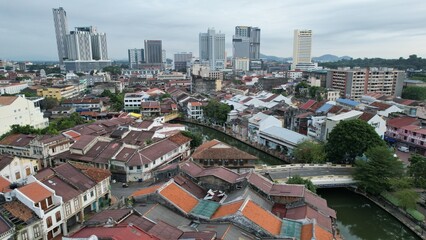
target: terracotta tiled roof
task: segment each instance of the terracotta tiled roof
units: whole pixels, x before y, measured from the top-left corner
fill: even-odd
[[[301,231],[301,238],[299,239],[304,240],[312,240],[313,234],[313,224],[311,223],[309,224],[303,225]]]
[[[93,235],[97,236],[100,239],[126,240],[128,239],[137,240],[146,240],[151,239],[155,240],[160,239],[147,233],[135,226],[129,225],[121,225],[107,228],[103,227],[86,227],[81,229],[70,237],[77,238],[88,238]]]
[[[160,221],[149,230],[148,233],[153,235],[154,236],[160,238],[158,239],[177,240],[183,233],[183,231],[182,231],[177,228],[166,223],[162,221]]]
[[[18,189],[18,190],[29,198],[35,203],[37,203],[53,195],[52,193],[40,184],[37,182],[33,182],[31,183],[26,185]]]
[[[101,212],[97,213],[90,218],[87,222],[98,223],[102,224],[107,222],[109,218],[111,218],[116,222],[118,223],[122,221],[125,217],[129,216],[132,212],[132,210],[127,208],[124,209],[113,209],[105,210]]]
[[[0,177],[0,192],[5,193],[11,191],[9,187],[11,183],[10,181],[5,178],[1,176]]]
[[[64,203],[69,201],[81,194],[82,192],[72,186],[58,177],[57,178],[56,176],[49,179],[43,181],[43,184],[48,187],[54,190],[56,194],[57,195],[62,197]]]
[[[184,162],[183,162],[179,165],[181,170],[192,177],[196,177],[197,175],[203,171],[203,168],[194,162],[189,160]]]
[[[247,218],[265,230],[273,235],[279,235],[281,230],[282,221],[277,217],[271,213],[260,207],[258,205],[251,201],[247,201],[247,202],[242,211],[242,214]]]
[[[365,112],[357,119],[359,119],[363,121],[367,122],[375,116],[376,115],[371,113]]]
[[[198,199],[197,199],[174,183],[172,182],[167,186],[159,192],[160,194],[174,205],[184,212],[189,213],[198,203]]]
[[[314,100],[308,100],[308,101],[299,107],[299,109],[306,110],[307,110],[315,104],[317,102]]]
[[[374,106],[375,107],[380,111],[386,110],[387,109],[391,107],[391,105],[385,103],[379,102],[374,102],[370,104],[370,106]]]
[[[336,214],[335,210],[332,209],[327,206],[327,201],[319,196],[313,193],[306,189],[305,190],[304,199],[306,203],[307,203],[315,209],[317,209],[324,214],[333,218],[336,218]]]
[[[102,169],[98,168],[90,167],[86,165],[75,163],[73,163],[73,166],[81,170],[84,174],[88,176],[92,179],[96,181],[98,183],[104,180],[112,175],[110,171],[106,169]]]
[[[58,176],[65,179],[72,184],[77,188],[83,192],[94,187],[96,184],[93,180],[84,174],[78,169],[71,164],[69,163],[63,163],[53,169]]]
[[[173,142],[179,145],[182,145],[186,143],[191,141],[191,139],[185,136],[181,133],[180,133],[173,135],[170,137],[168,139]]]
[[[224,205],[221,205],[211,217],[211,219],[220,218],[229,215],[234,214],[239,210],[241,206],[244,202],[244,200],[243,200]]]
[[[9,105],[13,103],[18,97],[16,96],[0,96],[0,105]]]
[[[240,178],[240,175],[234,172],[227,168],[223,167],[214,167],[212,168],[205,169],[196,176],[198,177],[213,176],[223,180],[229,183],[235,183],[239,181],[244,179]]]
[[[24,147],[28,145],[36,136],[32,135],[20,134],[14,134],[9,136],[8,136],[0,141],[0,145],[7,145],[20,147]]]
[[[331,218],[324,215],[315,210],[311,207],[307,205],[303,206],[287,209],[286,213],[285,218],[296,220],[304,219],[307,218],[311,220],[316,219],[317,223],[324,228],[331,232],[332,231],[332,227]]]
[[[336,105],[332,107],[328,112],[329,113],[338,113],[344,108],[341,106]]]
[[[158,189],[163,185],[153,185],[155,186],[150,186],[136,191],[131,194],[130,196],[133,197],[137,197],[145,195],[148,195],[153,193],[157,191],[157,189]]]
[[[13,156],[9,155],[0,154],[0,171],[3,170],[3,169],[11,164],[14,158]]]
[[[193,159],[201,160],[206,159],[212,159],[229,160],[242,159],[255,160],[258,158],[254,156],[238,149],[216,140],[212,140],[203,144],[198,148],[195,151],[192,155]]]
[[[3,208],[5,209],[15,217],[21,220],[22,221],[26,222],[35,216],[33,211],[24,204],[21,202],[17,200],[13,200],[15,201],[7,202],[4,205],[3,203]]]
[[[401,129],[406,130],[417,133],[422,134],[426,134],[426,128],[422,128],[421,126],[413,125],[407,125],[409,126],[405,126],[401,127]]]
[[[331,233],[327,231],[317,224],[316,226],[315,224],[315,239],[322,240],[332,240],[334,239],[332,233]]]
[[[182,188],[186,190],[193,195],[199,199],[201,199],[205,197],[207,193],[207,191],[205,190],[197,184],[192,181],[186,177],[181,175],[178,175],[173,178],[176,184],[180,186]]]
[[[200,102],[191,102],[187,103],[192,105],[190,106],[202,106],[202,103]]]
[[[401,117],[398,117],[391,119],[387,121],[387,125],[391,127],[400,128],[404,126],[411,125],[412,125],[419,122],[418,121],[416,118],[405,116]]]
[[[80,138],[81,134],[73,130],[68,130],[70,131],[66,131],[61,134],[63,134],[75,140],[78,140]]]
[[[89,144],[94,141],[97,137],[96,136],[88,135],[81,135],[78,141],[75,142],[71,147],[71,148],[76,149],[82,150],[83,149]]]

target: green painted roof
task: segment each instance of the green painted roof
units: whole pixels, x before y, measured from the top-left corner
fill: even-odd
[[[211,201],[205,200],[201,200],[191,212],[191,213],[195,215],[204,217],[209,218],[211,217],[220,205],[219,203]]]
[[[300,240],[301,236],[302,223],[300,222],[295,221],[286,219],[283,219],[282,222],[281,228],[280,237],[290,238],[294,238],[298,240]]]

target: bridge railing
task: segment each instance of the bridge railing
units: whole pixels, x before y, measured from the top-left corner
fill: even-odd
[[[324,164],[292,164],[280,165],[276,165],[270,166],[264,165],[258,166],[259,170],[278,169],[300,168],[353,168],[353,165],[347,164],[335,164],[328,163]]]

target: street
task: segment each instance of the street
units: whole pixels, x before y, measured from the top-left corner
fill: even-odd
[[[122,197],[126,197],[130,195],[134,192],[138,190],[147,186],[149,186],[153,183],[151,181],[148,181],[144,182],[132,182],[128,183],[128,187],[127,188],[123,188],[121,182],[111,183],[111,191],[112,195],[119,199]]]
[[[353,168],[326,168],[328,167],[320,168],[318,167],[314,168],[310,168],[306,167],[304,168],[280,169],[273,170],[268,172],[272,180],[280,179],[284,179],[288,178],[292,176],[298,175],[302,177],[321,176],[333,175],[337,175],[344,176],[351,175],[353,171]]]

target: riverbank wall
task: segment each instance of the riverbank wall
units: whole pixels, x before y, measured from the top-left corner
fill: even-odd
[[[224,127],[218,126],[213,126],[204,124],[197,121],[187,120],[189,119],[183,119],[179,118],[172,121],[176,122],[180,122],[185,123],[192,124],[204,127],[217,131],[246,145],[266,154],[272,157],[277,159],[286,164],[289,164],[290,162],[287,158],[285,154],[278,153],[277,151],[269,149],[266,147],[257,143],[251,142],[245,139],[242,139],[234,135],[230,129],[224,129]]]

